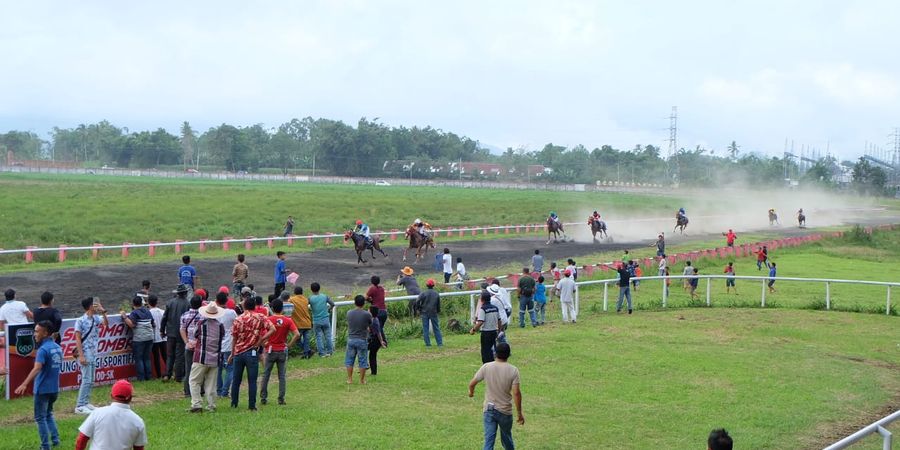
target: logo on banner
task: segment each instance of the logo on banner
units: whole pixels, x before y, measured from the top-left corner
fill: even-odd
[[[25,328],[16,330],[16,351],[19,356],[28,357],[34,349],[33,329]]]

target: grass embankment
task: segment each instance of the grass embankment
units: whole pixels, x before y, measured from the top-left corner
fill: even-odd
[[[365,220],[374,231],[404,228],[417,216],[441,227],[533,223],[546,216],[549,209],[556,209],[564,219],[573,219],[586,208],[611,208],[626,207],[638,213],[674,209],[679,202],[678,198],[643,195],[475,189],[439,187],[387,187],[310,184],[283,184],[208,180],[2,174],[0,178],[0,219],[5,224],[0,230],[0,247],[10,249],[32,245],[54,247],[61,244],[83,246],[98,242],[107,244],[144,243],[154,240],[173,242],[177,239],[194,240],[210,238],[281,235],[287,215],[295,216],[294,234],[336,232],[351,227],[357,218]],[[21,270],[23,256],[4,256],[0,261]],[[57,254],[50,252],[35,255],[38,262],[54,262]],[[132,249],[129,261],[135,261],[147,254],[147,249]],[[109,251],[102,260],[120,262],[119,251]],[[90,257],[89,251],[71,253],[69,258],[76,260]],[[207,255],[220,256],[225,254],[211,245]],[[263,243],[257,243],[254,251],[270,253]],[[158,255],[172,254],[173,248],[159,248]],[[294,247],[304,247],[306,241],[302,238]]]
[[[710,428],[727,427],[742,449],[817,448],[867,422],[900,392],[897,318],[892,317],[791,310],[722,310],[692,309],[626,315],[583,314],[577,325],[563,326],[556,321],[543,328],[510,331],[514,363],[521,369],[526,426],[514,426],[517,443],[524,448],[654,448],[685,449],[702,447]],[[290,361],[287,406],[267,405],[251,417],[246,410],[246,389],[239,410],[230,409],[225,399],[216,413],[189,416],[180,386],[153,382],[137,383],[135,411],[146,420],[152,448],[195,448],[217,442],[218,448],[283,447],[287,441],[300,448],[468,448],[480,446],[482,384],[474,401],[466,398],[466,384],[480,364],[477,337],[449,335],[442,350],[424,350],[420,340],[393,340],[389,349],[381,351],[379,375],[366,386],[345,384],[341,357]],[[31,417],[31,399],[0,402],[0,422],[4,428],[3,448],[33,448],[37,435]],[[71,413],[76,394],[67,391],[56,404],[63,443],[72,443],[82,418]],[[95,403],[103,403],[110,390],[106,387],[95,389]]]

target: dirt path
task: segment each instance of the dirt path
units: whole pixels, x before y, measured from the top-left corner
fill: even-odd
[[[129,299],[140,287],[141,280],[149,279],[163,302],[170,297],[169,291],[177,284],[176,272],[181,259],[168,261],[17,273],[0,275],[0,288],[13,287],[19,292],[17,296],[31,307],[38,306],[40,293],[48,289],[56,295],[56,305],[66,318],[80,314],[79,300],[87,296],[99,296],[110,309],[117,309],[119,304]],[[355,253],[348,247],[287,254],[287,268],[300,273],[302,286],[317,280],[331,295],[359,292],[368,285],[371,275],[379,275],[388,288],[393,288],[395,279],[402,267],[408,264],[420,275],[425,274],[440,280],[441,274],[432,268],[434,253],[430,252],[426,260],[416,264],[402,261],[402,247],[387,248],[388,258],[377,258],[364,266],[357,266]],[[617,251],[648,246],[653,242],[652,233],[647,239],[608,243],[592,243],[589,230],[584,226],[570,231],[576,241],[547,245],[545,234],[531,234],[518,237],[489,240],[453,242],[448,244],[453,258],[461,257],[470,271],[518,262],[523,266],[529,265],[534,249],[540,249],[545,259],[545,271],[551,261],[562,263],[570,256],[581,264],[597,262],[578,260],[583,256],[603,251]],[[214,289],[222,285],[230,286],[233,258],[196,261],[196,266],[202,287]],[[274,289],[273,275],[275,260],[274,256],[247,257],[251,272],[250,281],[255,284],[257,292],[268,294]],[[716,238],[714,233],[675,235],[667,233],[668,246]],[[801,230],[785,227],[765,230],[788,236],[815,233],[813,229]],[[898,219],[881,217],[871,223],[893,223]],[[616,238],[615,230],[611,230],[612,237]],[[438,250],[444,247],[438,242]]]

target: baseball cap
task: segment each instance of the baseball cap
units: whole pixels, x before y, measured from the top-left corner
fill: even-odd
[[[567,269],[565,270],[563,271],[565,272],[563,272],[565,276],[571,276],[572,273],[571,270]]]
[[[435,286],[435,280],[430,278],[426,281],[426,285],[429,286]]]
[[[132,384],[128,381],[124,379],[119,379],[113,386],[111,390],[111,395],[112,399],[128,401],[132,398],[133,394],[133,388]]]
[[[248,286],[247,288],[246,286],[241,289],[241,295],[247,294],[251,294],[252,292],[252,291]]]

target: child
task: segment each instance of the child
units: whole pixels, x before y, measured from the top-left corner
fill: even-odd
[[[562,275],[560,270],[557,266],[557,262],[552,262],[550,268],[550,272],[553,278],[553,284],[550,293],[550,297],[552,300],[553,295],[559,296],[559,292],[558,285],[560,281]]]
[[[693,301],[696,297],[696,292],[698,285],[699,279],[698,275],[699,269],[695,267],[693,269],[693,276],[689,279],[690,289],[690,294]]]
[[[671,280],[670,278],[666,278],[665,281],[666,290],[666,294],[667,298],[669,294],[669,288],[671,284]],[[668,266],[667,265],[664,269],[664,275],[667,277],[671,274],[670,273]]]
[[[776,292],[774,286],[776,279],[776,265],[773,261],[769,266],[770,270],[769,271],[769,278],[768,285],[770,294]]]
[[[728,277],[726,280],[726,294],[728,294],[733,288],[736,295],[737,294],[735,283],[735,272],[733,266],[733,262],[729,262],[727,266],[725,267],[724,272]]]
[[[465,266],[462,261],[462,257],[457,257],[456,260],[457,264],[456,265],[456,273],[455,275],[458,282],[457,285],[457,289],[463,289],[463,282],[469,279]]]
[[[641,277],[643,276],[643,272],[641,268],[638,264],[634,263],[634,272],[636,277]],[[637,292],[640,284],[640,280],[631,280],[633,281],[634,291]]]
[[[686,278],[683,279],[683,289],[688,290],[690,286],[690,275],[694,273],[691,261],[686,261],[684,269],[683,274]]]
[[[536,284],[534,296],[534,300],[536,307],[536,315],[539,319],[537,323],[540,325],[545,325],[545,309],[547,301],[546,292],[546,288],[543,284],[545,280],[543,276],[539,276]]]

